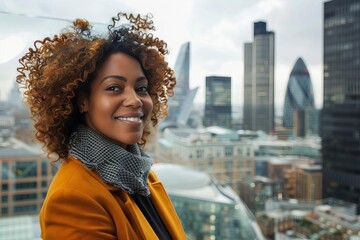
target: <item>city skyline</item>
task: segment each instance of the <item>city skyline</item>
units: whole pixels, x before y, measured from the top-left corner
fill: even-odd
[[[298,57],[302,57],[307,63],[310,75],[313,80],[316,106],[320,107],[322,103],[322,17],[322,10],[323,0],[312,1],[308,0],[287,1],[281,0],[229,1],[225,4],[214,1],[199,1],[193,2],[189,0],[173,2],[170,6],[163,0],[150,3],[139,1],[122,1],[108,0],[100,3],[93,1],[83,1],[71,2],[65,1],[57,2],[37,0],[25,8],[28,2],[21,0],[10,1],[2,0],[0,4],[1,11],[13,13],[73,20],[77,17],[82,17],[94,22],[108,23],[110,18],[118,11],[128,11],[144,13],[152,12],[157,30],[156,35],[168,42],[170,53],[169,59],[170,66],[174,67],[174,63],[181,45],[186,42],[190,41],[192,45],[190,72],[190,88],[200,86],[195,102],[205,103],[205,77],[211,75],[228,76],[232,78],[232,103],[238,105],[243,103],[243,43],[252,40],[253,22],[261,20],[266,21],[270,30],[276,31],[275,80],[275,90],[276,94],[275,105],[282,108],[284,100],[287,80],[293,65]],[[17,32],[19,28],[12,28],[16,24],[26,24],[19,23],[11,17],[11,21],[2,21],[0,37],[0,44],[9,37],[14,37],[13,42],[18,41],[21,34],[28,36],[32,40],[56,33],[69,24],[61,21],[42,19],[37,19],[36,24],[30,23],[35,32],[31,33]],[[0,94],[2,99],[7,95],[15,80],[3,78],[3,73],[0,77],[2,86]],[[9,67],[13,69],[13,77],[17,64],[0,64],[0,69],[9,71]],[[9,20],[9,14],[0,13],[0,17]],[[35,18],[26,18],[32,22]],[[30,46],[30,41],[24,44]]]

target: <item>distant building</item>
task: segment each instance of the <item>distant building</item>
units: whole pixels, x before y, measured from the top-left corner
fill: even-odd
[[[169,107],[167,121],[177,122],[176,121],[179,113],[181,109],[182,104],[185,100],[188,93],[190,89],[189,87],[190,57],[190,42],[185,42],[181,47],[176,60],[174,70],[176,78],[176,86],[174,89],[174,96],[170,99],[168,103]]]
[[[261,130],[269,133],[274,130],[275,125],[274,120],[275,116],[274,111],[274,71],[275,41],[274,32],[266,30],[266,22],[254,22],[254,42],[244,44],[244,115],[243,128],[246,130]]]
[[[174,163],[190,167],[207,173],[219,180],[221,184],[225,184],[229,185],[239,193],[239,185],[241,180],[249,176],[254,176],[254,157],[253,149],[250,142],[245,141],[241,141],[237,132],[217,127],[211,127],[204,129],[166,129],[163,135],[158,140],[156,158],[159,162],[168,163]]]
[[[322,167],[319,165],[302,165],[298,166],[299,171],[296,172],[296,178],[297,182],[296,191],[296,197],[294,198],[306,201],[312,201],[321,200],[322,198]]]
[[[223,188],[215,179],[211,178],[207,174],[182,166],[170,164],[155,164],[153,168],[159,178],[163,183],[169,195],[181,221],[187,236],[190,239],[252,239],[265,240],[254,217],[240,199],[230,187]]]
[[[311,159],[316,162],[320,162],[321,139],[317,137],[312,137],[314,138],[309,138],[289,140],[285,141],[281,140],[267,139],[269,140],[257,140],[252,142],[254,149],[256,157],[265,156],[276,156],[301,157]]]
[[[318,136],[319,134],[319,122],[320,110],[314,109],[315,108],[311,108],[303,110],[298,110],[294,111],[293,128],[293,130],[295,134],[295,136],[299,137],[312,136]]]
[[[322,154],[323,170],[323,196],[326,198],[333,197],[357,204],[358,208],[358,213],[360,213],[360,77],[360,27],[360,2],[357,0],[333,0],[324,2],[324,22],[323,26],[324,42],[324,100],[321,118]]]
[[[1,188],[0,195],[0,204],[1,208],[0,213],[0,217],[18,215],[38,213],[41,207],[47,192],[47,189],[52,178],[52,173],[49,162],[45,157],[40,147],[38,148],[30,146],[18,140],[11,138],[10,140],[0,143],[0,184]]]
[[[293,128],[294,119],[294,111],[304,110],[310,108],[314,108],[314,98],[313,89],[309,73],[307,68],[302,58],[298,58],[290,74],[288,85],[286,91],[284,106],[283,121],[283,126],[286,128]]]
[[[275,198],[282,189],[279,183],[272,180],[272,179],[260,176],[256,176],[254,177],[250,177],[246,179],[241,182],[240,193],[241,198],[251,211],[255,214],[259,211],[265,211],[265,204],[266,200]]]
[[[205,110],[203,124],[205,127],[214,126],[219,126],[225,128],[232,128],[232,121],[231,94],[231,77],[210,76],[206,78],[206,87]]]

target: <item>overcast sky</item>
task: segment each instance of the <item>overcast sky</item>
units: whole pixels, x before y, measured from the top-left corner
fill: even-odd
[[[169,63],[173,66],[181,45],[187,41],[191,41],[190,87],[201,86],[196,98],[196,102],[204,102],[204,89],[205,77],[210,75],[227,76],[232,77],[232,99],[234,104],[243,104],[243,43],[253,41],[253,22],[261,20],[267,22],[268,30],[275,31],[275,101],[278,112],[283,106],[285,92],[290,72],[298,57],[302,57],[309,70],[314,89],[316,106],[321,108],[323,91],[322,62],[322,24],[323,0],[183,0],[82,0],[63,0],[59,1],[43,0],[0,0],[0,11],[28,15],[24,16],[0,13],[0,97],[4,100],[13,84],[17,66],[16,60],[21,56],[21,52],[25,46],[29,46],[33,40],[57,33],[68,24],[62,21],[30,17],[35,16],[49,17],[65,19],[85,18],[91,21],[109,24],[110,18],[120,11],[139,13],[152,13],[157,30],[155,34],[166,41],[170,50]]]

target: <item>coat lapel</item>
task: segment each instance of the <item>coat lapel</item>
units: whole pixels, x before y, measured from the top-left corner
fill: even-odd
[[[149,177],[149,187],[152,197],[152,201],[156,210],[173,239],[186,239],[183,228],[169,197],[166,192],[161,182],[157,178],[151,170]]]

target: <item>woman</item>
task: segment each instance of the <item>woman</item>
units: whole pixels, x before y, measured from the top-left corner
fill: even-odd
[[[41,235],[42,239],[186,239],[182,226],[166,192],[151,170],[152,159],[141,149],[145,144],[151,128],[157,125],[158,119],[166,115],[167,98],[172,95],[175,84],[175,78],[164,57],[167,53],[166,44],[147,31],[155,30],[150,16],[143,17],[119,13],[108,28],[109,32],[107,37],[97,36],[91,32],[91,27],[86,20],[76,20],[73,27],[60,35],[34,42],[35,49],[31,49],[20,61],[22,65],[18,70],[17,82],[25,88],[25,96],[30,108],[35,125],[37,139],[43,143],[49,155],[55,155],[62,164],[52,182],[40,212]]]

